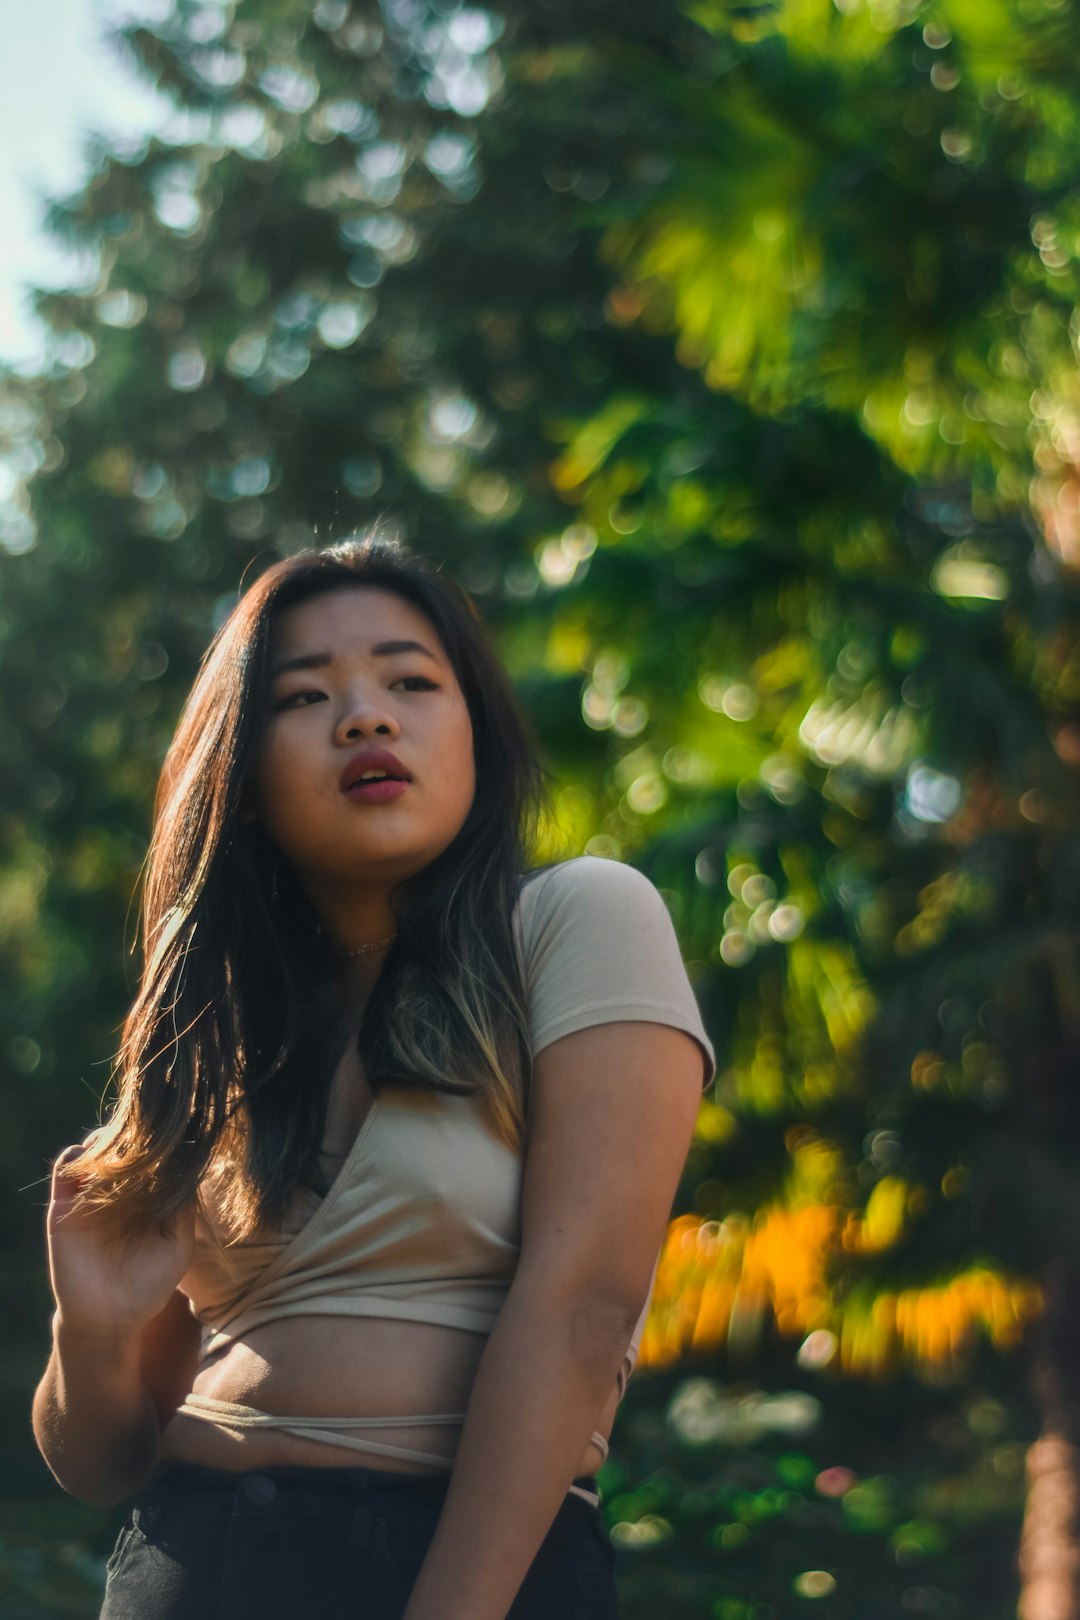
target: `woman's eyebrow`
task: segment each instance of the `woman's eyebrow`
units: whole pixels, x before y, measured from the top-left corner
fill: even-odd
[[[271,680],[291,670],[317,668],[333,664],[336,660],[333,654],[321,652],[301,655],[284,661],[275,666],[271,673]],[[413,640],[402,639],[385,641],[376,644],[370,649],[371,656],[384,656],[410,652],[417,652],[437,662],[437,655],[421,644]]]

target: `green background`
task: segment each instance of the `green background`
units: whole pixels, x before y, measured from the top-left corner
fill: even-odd
[[[0,1022],[5,1106],[0,1608],[9,1620],[94,1614],[121,1512],[98,1514],[63,1494],[33,1447],[28,1407],[49,1350],[43,1223],[51,1155],[98,1121],[137,968],[133,902],[159,764],[203,647],[245,583],[279,556],[380,519],[473,592],[561,784],[541,856],[595,853],[640,865],[668,901],[719,1063],[675,1205],[647,1334],[600,1479],[625,1620],[853,1620],[1014,1615],[1021,1600],[1080,1606],[1060,1492],[1077,1487],[1080,799],[1078,193],[1080,20],[1070,0],[802,0],[765,4],[513,0],[493,11],[445,0],[242,0],[236,7],[177,3],[166,21],[128,31],[132,62],[177,104],[167,136],[95,150],[92,178],[53,212],[56,232],[101,254],[97,286],[38,298],[52,336],[39,372],[0,376],[0,454],[12,491],[0,511]]]

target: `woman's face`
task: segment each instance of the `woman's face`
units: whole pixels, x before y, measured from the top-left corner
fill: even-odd
[[[473,737],[470,715],[453,669],[430,622],[421,611],[389,589],[365,585],[328,591],[281,611],[272,627],[270,685],[260,745],[251,779],[254,812],[314,900],[329,885],[339,899],[341,884],[397,883],[423,869],[453,841],[467,817],[475,792]],[[343,790],[343,774],[356,753],[373,748],[390,749],[410,779],[394,797],[370,798]],[[312,660],[309,668],[285,668],[297,659]]]

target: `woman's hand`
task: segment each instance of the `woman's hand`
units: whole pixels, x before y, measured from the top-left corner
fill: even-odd
[[[193,1260],[195,1245],[195,1211],[193,1201],[174,1216],[167,1236],[155,1229],[123,1235],[107,1230],[106,1220],[98,1213],[75,1210],[72,1206],[78,1190],[78,1159],[97,1133],[92,1133],[84,1143],[66,1147],[54,1161],[46,1226],[51,1287],[57,1304],[57,1318],[71,1332],[110,1335],[137,1331],[164,1309]]]

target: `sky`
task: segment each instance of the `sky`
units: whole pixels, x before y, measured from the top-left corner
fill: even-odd
[[[78,189],[88,173],[82,149],[91,132],[130,138],[165,126],[170,104],[137,77],[130,63],[102,38],[107,27],[127,17],[161,15],[163,0],[36,0],[8,8],[4,16],[0,79],[0,361],[31,366],[41,346],[41,332],[28,306],[26,285],[63,286],[78,278],[80,265],[53,242],[44,230],[42,197],[61,196]]]

